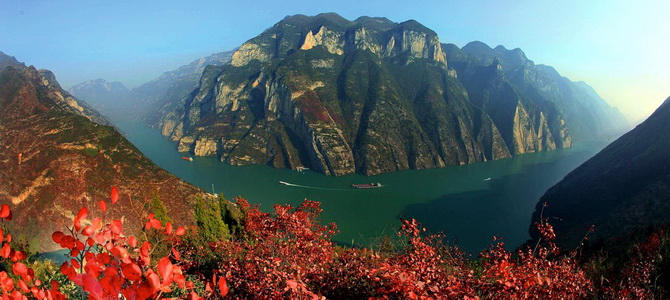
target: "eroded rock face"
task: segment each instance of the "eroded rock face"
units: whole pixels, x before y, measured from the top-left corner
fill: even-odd
[[[507,82],[503,65],[490,64],[480,71],[487,78],[478,85],[460,81],[457,70],[447,68],[446,56],[438,37],[433,31],[414,21],[394,23],[385,19],[365,18],[349,21],[331,13],[314,17],[296,16],[288,17],[246,43],[235,52],[229,65],[205,69],[199,85],[184,101],[184,105],[165,115],[161,123],[162,134],[179,141],[179,150],[201,155],[217,155],[224,161],[233,164],[262,164],[291,168],[305,166],[327,175],[343,175],[357,172],[370,175],[401,170],[433,168],[507,158],[512,155],[571,146],[571,138],[564,120],[552,106],[538,106],[532,101],[521,98]],[[471,93],[469,89],[476,86],[481,93]]]

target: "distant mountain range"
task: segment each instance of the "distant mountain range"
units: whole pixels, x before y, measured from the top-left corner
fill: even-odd
[[[12,62],[0,69],[0,149],[0,183],[0,203],[9,203],[14,213],[12,233],[19,237],[26,237],[35,250],[46,251],[60,248],[50,240],[53,230],[64,230],[72,224],[72,218],[82,206],[96,212],[100,199],[109,199],[110,187],[117,186],[121,194],[118,205],[111,206],[107,214],[116,217],[126,216],[124,227],[130,232],[138,232],[143,224],[143,212],[155,205],[154,197],[161,199],[168,208],[170,216],[180,223],[187,224],[193,220],[191,198],[205,194],[199,189],[184,182],[156,166],[111,126],[107,120],[62,89],[51,72]],[[8,61],[4,55],[0,55],[0,61]]]
[[[119,82],[108,82],[103,79],[90,80],[71,87],[68,91],[77,97],[88,101],[97,109],[106,114],[121,114],[126,117],[142,118],[151,124],[156,124],[160,116],[175,109],[197,86],[200,78],[206,66],[211,65],[221,65],[229,62],[234,51],[230,51],[213,54],[196,60],[173,71],[164,72],[160,77],[131,90]]]
[[[146,121],[159,127],[164,135],[179,143],[179,150],[203,156],[214,155],[231,164],[266,164],[278,167],[294,168],[304,166],[328,175],[342,175],[356,172],[371,175],[407,169],[423,169],[500,159],[519,154],[571,147],[575,138],[589,139],[623,132],[627,125],[622,115],[604,101],[586,83],[575,83],[563,77],[550,67],[533,64],[520,49],[508,50],[501,46],[493,49],[480,42],[470,43],[461,49],[452,44],[442,44],[434,31],[413,20],[397,23],[384,18],[361,17],[351,22],[334,13],[310,17],[302,15],[289,16],[241,46],[236,51],[217,54],[164,74],[160,78],[131,91],[127,105],[141,106]]]
[[[546,192],[538,203],[532,222],[538,222],[543,203],[548,204],[543,213],[543,217],[548,217],[555,228],[558,244],[566,249],[574,249],[588,231],[591,225],[595,225],[595,232],[589,234],[589,244],[607,247],[619,247],[632,244],[632,237],[651,229],[670,225],[670,98],[668,98],[647,120],[609,145],[595,156],[570,173],[562,180]],[[535,237],[537,233],[531,225],[530,233]]]

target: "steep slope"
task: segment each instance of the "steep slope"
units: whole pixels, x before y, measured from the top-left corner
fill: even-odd
[[[1,51],[0,52],[0,70],[3,69],[8,66],[12,66],[18,68],[24,68],[26,67],[24,63],[18,61],[15,57],[7,55]]]
[[[133,89],[129,93],[127,99],[127,104],[140,109],[136,113],[137,117],[145,120],[152,125],[156,125],[160,116],[178,107],[183,106],[185,99],[197,86],[200,78],[205,68],[209,65],[222,65],[229,62],[234,51],[216,53],[206,57],[200,58],[187,65],[182,66],[175,70],[163,73],[160,77]]]
[[[50,240],[50,234],[56,229],[62,230],[71,225],[72,219],[80,207],[96,208],[99,200],[108,198],[111,186],[118,186],[121,195],[119,202],[108,211],[108,216],[126,216],[124,227],[135,233],[142,225],[141,213],[149,208],[154,194],[163,200],[174,220],[184,224],[192,219],[190,201],[191,197],[203,194],[199,189],[182,181],[154,165],[112,127],[92,122],[80,103],[61,89],[53,79],[45,77],[46,71],[37,71],[33,66],[23,69],[8,67],[0,71],[0,172],[0,203],[10,203],[15,214],[13,233],[30,238],[29,242],[40,250],[51,250],[57,247]]]
[[[67,91],[77,98],[83,100],[92,105],[92,107],[106,115],[124,107],[129,91],[127,87],[120,82],[108,82],[103,79],[96,79],[83,82],[72,87]]]
[[[183,104],[161,117],[161,132],[179,143],[179,150],[192,152],[196,155],[217,155],[224,161],[234,164],[267,164],[280,167],[306,166],[328,175],[341,175],[357,172],[370,175],[399,170],[433,168],[509,157],[514,154],[552,149],[571,146],[570,135],[562,126],[560,114],[535,106],[510,117],[520,139],[505,142],[499,125],[487,111],[472,103],[464,86],[447,67],[447,60],[437,34],[414,20],[396,24],[384,18],[363,17],[351,22],[333,13],[310,17],[298,15],[288,17],[242,45],[232,56],[230,64],[206,68],[197,88]]]
[[[544,212],[544,216],[552,218],[558,238],[558,243],[568,249],[574,248],[588,230],[591,225],[595,225],[596,231],[590,234],[590,241],[594,243],[603,242],[607,245],[626,242],[613,239],[622,237],[637,230],[645,230],[648,226],[665,225],[670,222],[670,97],[644,122],[618,139],[592,158],[573,171],[553,187],[540,199],[532,219],[537,222],[544,201],[549,205]],[[531,233],[535,232],[531,226]]]
[[[492,48],[481,42],[472,42],[460,49],[451,43],[443,45],[451,67],[457,69],[458,77],[463,81],[476,82],[480,81],[482,76],[477,70],[497,62],[501,67],[503,80],[512,88],[517,97],[524,100],[526,107],[530,102],[537,106],[554,106],[550,109],[557,110],[565,120],[572,135],[579,139],[590,139],[621,134],[629,129],[627,122],[621,113],[615,108],[610,106],[589,86],[583,82],[573,82],[562,76],[554,68],[543,65],[536,65],[533,61],[528,59],[523,51],[517,48],[509,50],[502,46]],[[477,92],[479,87],[465,85],[469,93]]]

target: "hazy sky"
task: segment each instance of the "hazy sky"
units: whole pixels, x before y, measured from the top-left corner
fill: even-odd
[[[670,94],[670,0],[623,1],[615,0],[500,0],[494,1],[472,0],[392,1],[388,0],[290,1],[184,1],[154,0],[110,1],[75,0],[54,1],[41,0],[0,0],[0,50],[38,68],[51,69],[65,88],[83,81],[98,78],[122,82],[131,88],[199,57],[235,48],[288,15],[295,14],[314,15],[323,12],[336,12],[351,20],[363,15],[387,17],[396,22],[415,19],[438,33],[442,41],[462,46],[473,40],[480,40],[492,46],[501,44],[510,49],[520,47],[534,62],[550,65],[572,80],[583,80],[591,85],[610,103],[620,108],[631,121],[636,122],[647,116]]]

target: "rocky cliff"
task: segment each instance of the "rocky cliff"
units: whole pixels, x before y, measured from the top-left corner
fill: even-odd
[[[206,68],[196,89],[173,109],[161,115],[159,125],[164,135],[179,143],[179,150],[200,155],[215,155],[232,164],[263,164],[291,168],[305,166],[329,175],[341,175],[357,172],[369,175],[400,170],[432,168],[504,158],[514,155],[572,146],[572,125],[565,117],[558,98],[548,99],[540,93],[522,92],[513,80],[516,68],[506,66],[508,60],[520,64],[532,64],[520,50],[512,50],[508,57],[475,60],[471,54],[452,45],[442,44],[435,32],[413,20],[397,23],[381,18],[364,17],[351,21],[332,13],[310,17],[301,15],[289,16],[241,46],[233,54],[229,64]]]
[[[13,234],[26,237],[35,250],[52,250],[56,248],[50,237],[53,230],[62,230],[71,225],[73,217],[81,207],[88,207],[92,212],[100,199],[108,198],[111,186],[118,186],[121,195],[119,202],[108,211],[108,217],[126,216],[124,227],[135,233],[142,225],[142,213],[152,205],[154,195],[163,200],[171,215],[177,222],[185,224],[193,219],[190,203],[191,197],[203,194],[199,189],[182,181],[154,165],[112,127],[96,123],[82,103],[61,89],[50,72],[31,67],[25,68],[7,67],[0,71],[0,176],[0,203],[9,203],[14,213]]]
[[[670,97],[644,122],[609,145],[595,156],[587,161],[546,192],[537,205],[533,218],[533,223],[539,219],[543,203],[548,203],[542,216],[549,217],[556,231],[557,243],[565,249],[574,249],[588,231],[591,225],[595,225],[595,232],[590,234],[589,244],[610,247],[620,247],[632,242],[630,238],[655,226],[667,226],[670,222]],[[531,225],[530,233],[536,238],[537,233]]]
[[[610,106],[589,86],[583,82],[573,82],[562,76],[554,68],[543,65],[536,65],[532,60],[528,59],[523,51],[517,48],[509,50],[502,46],[492,48],[481,42],[471,42],[461,49],[452,44],[443,44],[450,66],[456,70],[459,78],[465,82],[477,82],[487,75],[479,71],[494,63],[498,65],[500,70],[499,79],[512,90],[516,97],[527,103],[560,113],[562,120],[551,120],[559,123],[563,121],[570,130],[570,134],[576,138],[586,140],[620,135],[629,129],[627,122],[621,113],[615,108]],[[466,85],[470,94],[480,92],[480,85]]]
[[[314,17],[298,15],[288,17],[242,45],[232,56],[230,64],[206,68],[197,87],[183,105],[164,115],[160,123],[162,133],[179,143],[179,150],[201,155],[218,155],[223,161],[235,164],[269,164],[279,168],[305,166],[329,175],[341,175],[357,172],[369,175],[407,169],[423,169],[505,158],[518,154],[571,146],[571,135],[559,112],[553,106],[539,106],[524,100],[505,96],[508,103],[514,102],[511,112],[497,99],[473,101],[466,87],[448,67],[447,56],[435,32],[412,20],[397,24],[384,18],[363,17],[351,22],[335,14],[322,14]],[[492,77],[487,86],[495,95],[507,91]],[[495,76],[497,66],[491,65]]]
[[[136,117],[145,121],[152,125],[156,125],[160,117],[184,105],[185,99],[189,97],[190,93],[198,86],[199,80],[205,68],[211,65],[222,65],[229,62],[234,51],[215,53],[209,56],[200,58],[187,65],[182,66],[174,70],[163,73],[160,77],[133,89],[128,93],[127,100],[128,106],[138,108],[138,111],[134,113]]]

